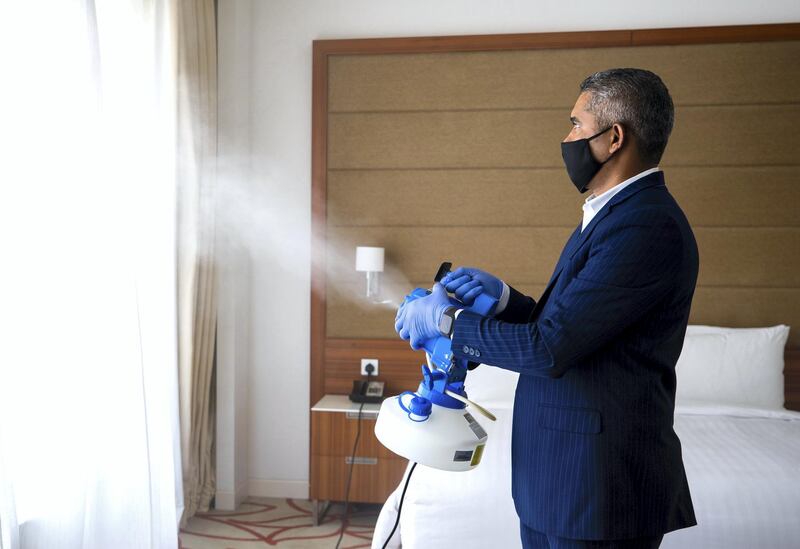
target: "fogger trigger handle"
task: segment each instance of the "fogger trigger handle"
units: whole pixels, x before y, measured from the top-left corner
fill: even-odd
[[[452,298],[451,301],[454,301],[454,306],[476,313],[482,316],[492,316],[499,300],[485,293],[480,293],[475,299],[472,305],[468,307]],[[440,282],[442,278],[452,271],[452,262],[442,262],[434,278],[434,282]]]

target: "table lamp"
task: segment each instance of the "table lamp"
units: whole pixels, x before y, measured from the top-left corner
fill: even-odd
[[[377,301],[380,293],[380,286],[379,273],[383,272],[384,268],[384,248],[380,247],[357,246],[356,251],[356,263],[355,267],[357,271],[366,273],[366,297],[373,301]]]

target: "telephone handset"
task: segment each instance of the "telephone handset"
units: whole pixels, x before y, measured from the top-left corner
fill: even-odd
[[[351,401],[361,403],[372,403],[379,404],[383,402],[384,385],[384,381],[371,381],[353,380],[353,389],[349,396]]]

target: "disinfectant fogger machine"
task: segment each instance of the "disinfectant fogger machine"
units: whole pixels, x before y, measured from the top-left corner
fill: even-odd
[[[468,371],[478,365],[453,357],[450,337],[438,336],[424,342],[423,348],[427,361],[422,366],[422,380],[416,392],[406,391],[382,402],[375,428],[376,437],[388,449],[412,462],[447,471],[467,471],[479,465],[488,436],[486,431],[467,409],[468,405],[492,421],[496,418],[484,408],[469,400],[464,385]],[[482,292],[469,307],[454,297],[449,298],[454,307],[485,316],[491,316],[498,300]],[[404,304],[430,294],[430,290],[416,288],[404,299]],[[452,263],[443,263],[435,278],[436,283],[449,272]]]

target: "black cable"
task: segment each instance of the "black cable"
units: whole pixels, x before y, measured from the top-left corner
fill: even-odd
[[[342,540],[346,526],[349,502],[349,494],[355,457],[360,436],[361,430],[362,411],[365,403],[363,402],[359,405],[357,424],[357,432],[353,448],[349,470],[346,484],[345,497],[345,505],[342,517],[342,524],[340,534],[336,544],[336,549],[338,549]]]
[[[381,549],[386,549],[397,528],[398,527],[404,499],[407,488],[412,474],[417,464],[415,461],[408,473],[401,496],[396,519],[395,523],[389,535],[383,545]]]

